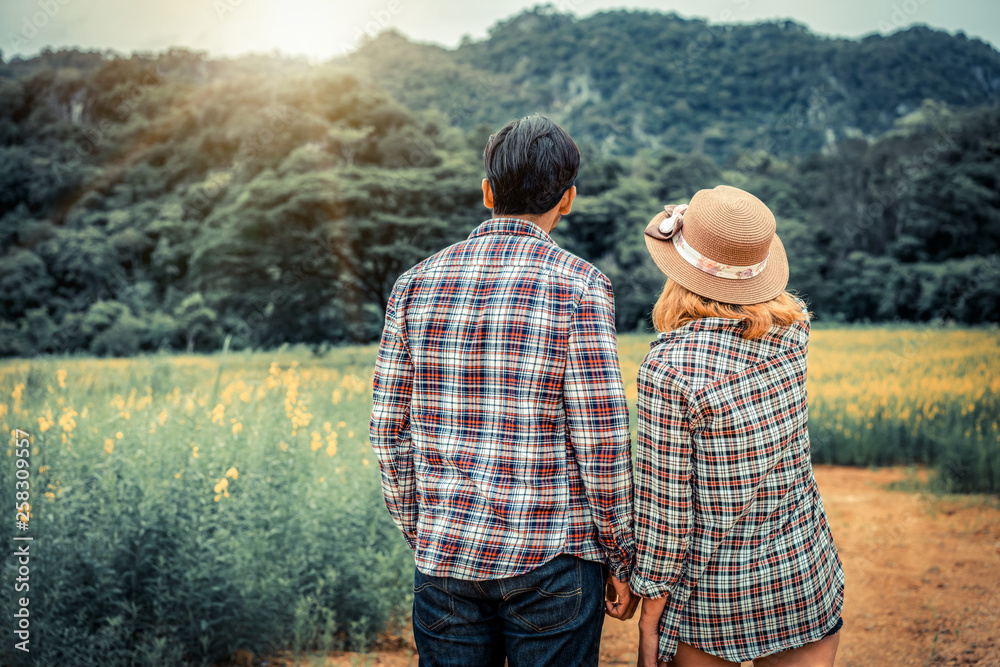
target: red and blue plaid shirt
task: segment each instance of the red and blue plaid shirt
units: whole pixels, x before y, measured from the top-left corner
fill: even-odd
[[[628,410],[617,357],[612,288],[608,279],[592,265],[558,247],[538,225],[515,218],[495,218],[480,225],[468,238],[421,262],[398,278],[389,300],[375,372],[370,440],[379,461],[386,506],[414,552],[417,567],[426,574],[473,580],[504,578],[530,571],[562,552],[607,564],[619,580],[629,578],[634,556],[632,528],[632,472]]]
[[[739,320],[712,317],[696,320],[664,335],[654,343],[638,372],[638,455],[636,467],[635,532],[638,553],[630,587],[645,598],[669,596],[660,621],[659,659],[670,661],[680,641],[737,664],[821,639],[839,619],[844,596],[844,574],[811,467],[807,417],[806,375],[809,328],[807,321],[770,329],[761,339],[743,340]]]

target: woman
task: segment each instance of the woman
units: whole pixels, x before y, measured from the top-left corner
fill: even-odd
[[[669,277],[652,315],[660,334],[638,371],[638,457],[636,471],[635,526],[638,552],[631,588],[642,597],[639,665],[654,667],[658,661],[677,667],[739,664],[833,666],[838,643],[844,584],[842,568],[811,468],[807,418],[806,371],[809,313],[802,302],[785,291],[789,268],[770,210],[751,193],[722,185],[696,193],[688,206],[668,206],[646,226],[645,241],[654,262]]]

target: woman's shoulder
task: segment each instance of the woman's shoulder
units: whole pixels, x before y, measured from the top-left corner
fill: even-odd
[[[685,326],[676,330],[659,333],[656,339],[650,343],[650,348],[639,368],[638,375],[640,382],[651,383],[659,386],[672,385],[687,390],[692,375],[697,374],[695,366],[703,361],[692,354],[691,344],[696,333]]]
[[[671,331],[660,334],[643,361],[647,374],[676,377],[695,388],[777,357],[805,354],[809,335],[808,322],[796,322],[784,327],[775,326],[760,338],[744,339],[740,320],[721,318],[702,318]]]

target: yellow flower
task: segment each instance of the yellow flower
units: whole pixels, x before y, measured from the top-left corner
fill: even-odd
[[[216,494],[214,497],[214,501],[219,503],[221,496],[220,494]]]
[[[345,428],[346,426],[346,422],[344,421],[340,421],[337,425],[338,428]]]
[[[327,454],[332,457],[336,455],[337,451],[337,444],[333,441],[326,449]]]
[[[48,471],[50,467],[46,465],[42,465],[38,470],[39,474],[43,474]]]
[[[234,467],[230,467],[226,472],[226,477],[230,477],[234,479],[237,479],[239,474],[237,469]]]
[[[163,425],[164,424],[168,416],[167,410],[163,409],[159,414],[157,418],[158,424]]]
[[[224,477],[217,482],[214,488],[216,493],[220,493],[224,490],[228,488],[229,483],[228,479]]]
[[[325,430],[328,434],[331,430],[333,428],[331,427],[331,423],[327,421],[328,422],[324,422],[323,426],[324,432]]]
[[[55,496],[55,494],[51,492],[45,492],[45,497],[50,501],[54,500]]]
[[[64,412],[64,414],[60,417],[59,422],[65,432],[70,432],[76,425],[74,418],[79,414],[71,408]]]
[[[181,473],[179,472],[174,475],[175,479],[179,479],[181,477]]]
[[[353,431],[349,431],[348,433],[348,437],[349,439],[354,437],[354,433]]]
[[[65,388],[65,379],[67,375],[67,371],[64,369],[59,369],[57,372],[57,377],[60,388]]]
[[[345,375],[341,381],[340,386],[345,389],[350,393],[355,394],[364,392],[367,387],[366,383],[356,376],[352,375]]]
[[[193,459],[194,458],[199,458],[198,447],[199,446],[194,446],[192,452]]]
[[[363,458],[362,461],[362,465],[367,466],[369,465],[369,461],[367,458]]]
[[[332,393],[332,403],[336,405],[341,401],[342,397],[342,393],[339,389],[335,389]]]
[[[234,435],[239,434],[243,429],[241,422],[237,422],[232,425],[232,431]]]
[[[218,403],[212,411],[211,416],[211,421],[220,425],[222,425],[224,421],[225,405],[222,403]]]
[[[282,441],[280,442],[279,443],[279,448],[283,451],[288,451],[289,445]]]
[[[119,432],[116,432],[115,437],[116,439],[120,440],[123,438],[123,434],[121,431],[117,431]]]
[[[113,453],[114,449],[114,442],[111,438],[106,438],[104,444],[104,451],[109,454]]]

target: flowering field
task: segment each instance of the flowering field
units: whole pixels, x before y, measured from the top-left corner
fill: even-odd
[[[1000,333],[995,329],[931,329],[873,327],[811,330],[807,388],[810,403],[809,428],[814,462],[856,465],[926,464],[939,467],[936,483],[942,491],[1000,493]],[[620,343],[622,370],[630,405],[635,406],[635,373],[648,348],[646,337],[624,336]]]
[[[11,361],[0,365],[0,423],[8,434],[17,429],[29,433],[31,514],[26,533],[34,537],[31,595],[34,664],[175,664],[183,659],[208,665],[240,649],[260,655],[307,649],[368,648],[380,632],[406,620],[413,560],[383,507],[377,466],[366,441],[374,347],[339,348],[320,358],[304,350],[201,356]],[[810,427],[815,461],[864,465],[917,462],[938,466],[938,483],[954,491],[1000,491],[1000,337],[995,330],[863,329],[813,330],[809,363]],[[636,370],[648,348],[649,335],[621,336],[620,350],[628,397],[634,411]],[[3,617],[15,605],[10,558],[2,571]],[[2,459],[4,493],[14,496],[14,445]]]
[[[39,554],[32,562],[31,608],[39,611],[33,622],[32,664],[210,664],[239,649],[260,655],[307,648],[365,650],[380,632],[406,616],[412,587],[412,556],[383,508],[375,461],[367,445],[372,348],[342,348],[320,360],[306,352],[283,354],[230,354],[223,358],[190,356],[17,362],[0,366],[0,424],[31,434],[31,514],[28,531]],[[4,561],[2,595],[5,616],[12,603],[13,561]],[[3,487],[13,500],[13,456],[4,457]]]

